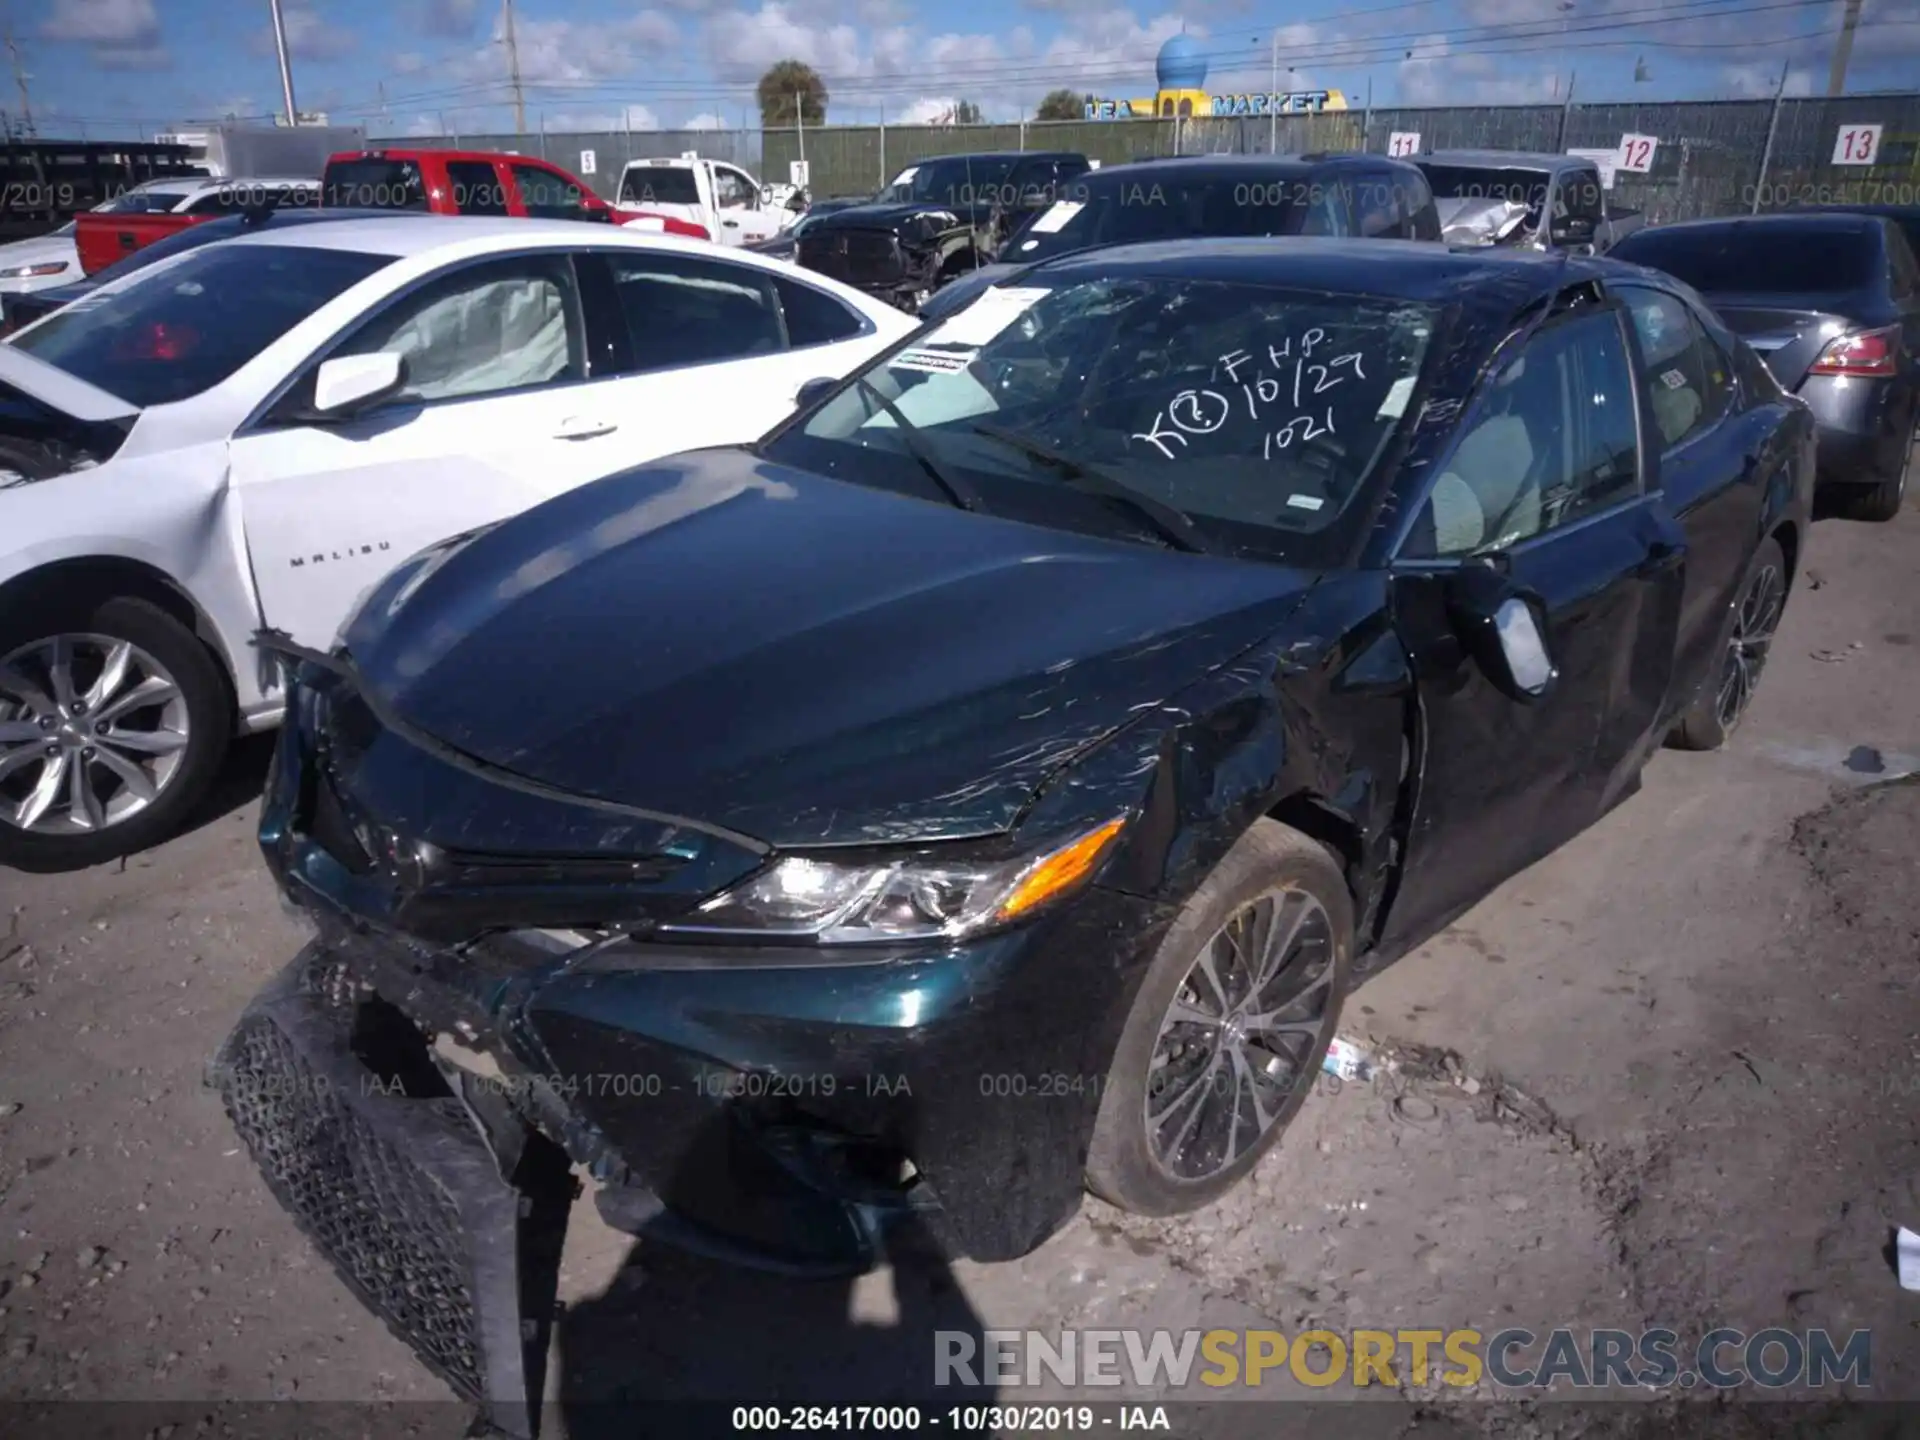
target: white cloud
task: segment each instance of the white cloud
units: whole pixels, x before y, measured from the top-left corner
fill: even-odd
[[[1781,66],[1773,63],[1758,62],[1721,67],[1719,90],[1738,98],[1771,98],[1780,86]],[[1805,68],[1789,68],[1784,94],[1790,97],[1804,97],[1814,94],[1814,72]]]
[[[681,37],[678,25],[663,13],[648,8],[611,24],[592,24],[561,20],[535,20],[516,16],[515,35],[522,83],[529,87],[564,87],[677,68]],[[444,63],[439,69],[454,84],[488,82],[505,85],[510,70],[503,20],[496,21],[489,44]]]
[[[958,103],[957,97],[923,97],[910,102],[889,116],[887,123],[895,125],[925,125],[948,122]]]
[[[42,37],[51,40],[140,47],[153,44],[159,37],[159,24],[153,0],[56,0],[51,13],[40,29]]]
[[[171,65],[171,58],[163,45],[154,0],[56,0],[50,13],[38,32],[44,40],[87,45],[92,62],[100,69],[118,71],[165,69]]]
[[[332,24],[321,17],[310,4],[286,4],[282,13],[289,52],[295,59],[326,61],[340,59],[357,49],[357,37],[350,29]],[[272,56],[277,52],[270,16],[265,16],[249,35],[248,46],[255,55]]]
[[[1420,106],[1481,105],[1548,103],[1561,98],[1551,56],[1506,56],[1472,52],[1455,54],[1445,35],[1433,35],[1409,47],[1412,57],[1398,64],[1398,104]]]
[[[727,121],[721,116],[710,112],[703,112],[689,118],[679,128],[691,131],[724,130],[729,128]]]
[[[647,105],[634,103],[612,112],[605,111],[559,112],[545,115],[543,128],[548,133],[591,133],[616,132],[624,130],[647,131],[662,129],[656,113]]]
[[[440,137],[444,133],[439,118],[434,115],[423,114],[415,116],[407,125],[404,132],[409,137]]]

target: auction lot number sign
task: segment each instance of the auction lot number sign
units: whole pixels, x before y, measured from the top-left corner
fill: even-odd
[[[1831,162],[1834,166],[1848,165],[1871,166],[1877,163],[1883,129],[1881,124],[1864,125],[1842,125],[1837,131]]]

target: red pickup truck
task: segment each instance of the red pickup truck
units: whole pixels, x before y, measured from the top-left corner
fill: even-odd
[[[630,207],[609,205],[569,172],[539,158],[503,153],[435,149],[378,149],[332,155],[319,182],[233,180],[189,182],[205,189],[177,208],[149,205],[137,213],[91,213],[78,218],[75,239],[83,271],[90,275],[159,238],[218,215],[261,205],[317,204],[323,208],[373,208],[437,214],[552,218],[627,225],[702,239],[711,238],[704,226]]]

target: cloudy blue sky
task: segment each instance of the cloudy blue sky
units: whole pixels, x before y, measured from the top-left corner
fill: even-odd
[[[830,121],[910,120],[968,98],[994,118],[1019,116],[1056,85],[1124,97],[1152,92],[1153,58],[1163,38],[1184,28],[1213,56],[1208,89],[1266,89],[1276,40],[1282,89],[1341,87],[1355,102],[1418,104],[1552,100],[1575,70],[1579,99],[1770,95],[1786,62],[1790,94],[1821,91],[1846,0],[1194,0],[1182,9],[1082,0],[515,0],[516,26],[530,128],[739,124],[751,114],[753,82],[770,62],[793,56],[814,65],[831,89]],[[268,0],[11,0],[9,18],[42,134],[123,135],[221,115],[265,116],[280,104]],[[510,128],[501,0],[285,0],[299,104],[386,134]],[[1865,0],[1848,88],[1920,87],[1920,0]],[[18,95],[0,79],[0,104],[16,115]]]

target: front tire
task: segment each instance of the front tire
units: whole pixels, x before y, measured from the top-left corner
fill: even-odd
[[[1267,818],[1243,835],[1187,904],[1160,946],[1136,997],[1113,1058],[1089,1150],[1086,1183],[1098,1196],[1137,1215],[1168,1216],[1203,1208],[1234,1187],[1276,1142],[1310,1093],[1338,1023],[1352,963],[1353,903],[1340,867],[1322,845]]]
[[[1719,665],[1670,736],[1674,748],[1696,751],[1714,751],[1725,745],[1744,716],[1756,689],[1784,608],[1788,580],[1784,554],[1777,540],[1768,536],[1757,549],[1728,615]]]
[[[83,868],[134,853],[167,838],[205,794],[222,763],[232,731],[232,706],[221,669],[205,645],[176,619],[145,599],[51,595],[23,605],[0,626],[0,865],[41,873]]]

